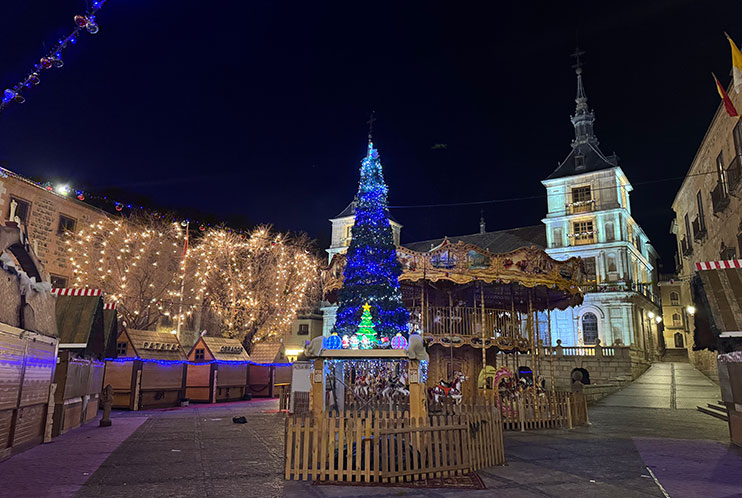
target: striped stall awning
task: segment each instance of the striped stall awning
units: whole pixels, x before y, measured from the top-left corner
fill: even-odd
[[[52,288],[52,294],[60,296],[102,296],[102,289],[82,288]]]
[[[708,308],[711,328],[717,336],[733,336],[739,334],[742,330],[742,259],[704,262],[696,263],[697,272],[702,284],[703,293],[706,299],[706,304]]]

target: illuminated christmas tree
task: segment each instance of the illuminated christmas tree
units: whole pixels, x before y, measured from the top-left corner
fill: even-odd
[[[362,345],[366,342],[363,339],[365,336],[368,340],[366,349],[374,346],[377,342],[376,332],[372,320],[372,316],[370,310],[370,305],[367,303],[362,307],[363,311],[361,317],[361,321],[359,325],[357,334]]]
[[[401,266],[397,260],[396,250],[387,210],[387,187],[384,182],[379,154],[369,139],[367,154],[362,163],[355,215],[355,222],[351,233],[352,239],[348,249],[343,286],[339,293],[339,306],[334,330],[340,335],[355,335],[362,313],[362,306],[367,303],[372,315],[377,321],[375,328],[380,337],[392,338],[399,332],[406,336],[409,314],[402,303],[402,296],[398,278],[401,273]]]

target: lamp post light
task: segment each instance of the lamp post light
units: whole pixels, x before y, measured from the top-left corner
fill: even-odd
[[[690,305],[686,307],[686,310],[689,315],[694,316],[696,312],[696,310],[695,306],[691,305]]]

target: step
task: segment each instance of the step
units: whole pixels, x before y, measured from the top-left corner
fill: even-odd
[[[728,418],[726,414],[719,413],[718,411],[711,409],[706,408],[701,406],[697,406],[697,410],[705,414],[707,414],[724,421],[728,421]]]
[[[707,407],[711,409],[717,410],[725,415],[727,414],[726,408],[723,404],[707,403]]]

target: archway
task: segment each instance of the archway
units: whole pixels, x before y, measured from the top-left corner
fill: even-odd
[[[680,332],[676,332],[674,335],[674,339],[675,347],[678,348],[684,348],[684,340],[683,336]]]
[[[581,382],[586,385],[590,384],[590,378],[588,370],[580,367],[576,368],[574,368],[571,373],[570,376],[572,379],[572,375],[575,371],[579,371],[581,374],[582,372],[582,377]]]

